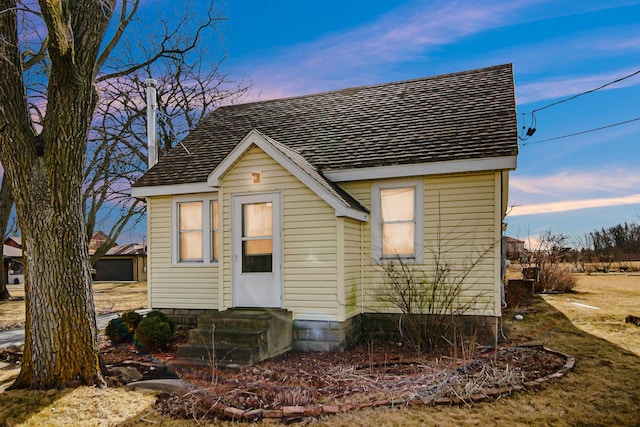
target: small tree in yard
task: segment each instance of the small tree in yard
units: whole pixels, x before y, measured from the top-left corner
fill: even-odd
[[[432,350],[446,343],[456,342],[462,332],[463,316],[473,310],[480,302],[482,295],[476,295],[470,298],[461,298],[470,274],[482,259],[490,252],[491,248],[481,252],[478,256],[461,266],[452,264],[445,259],[442,246],[438,244],[438,249],[432,255],[432,264],[427,271],[417,265],[408,262],[400,257],[396,257],[381,265],[385,280],[383,287],[379,289],[376,296],[378,300],[389,304],[399,310],[401,318],[397,329],[402,337],[419,351],[427,351]]]

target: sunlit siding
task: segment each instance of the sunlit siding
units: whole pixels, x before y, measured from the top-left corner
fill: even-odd
[[[424,178],[423,237],[424,259],[422,264],[412,266],[417,272],[422,271],[425,277],[429,277],[437,258],[451,267],[452,275],[471,270],[463,282],[464,290],[461,295],[461,301],[473,302],[473,310],[467,314],[496,315],[499,311],[500,294],[499,283],[499,273],[500,259],[499,244],[501,229],[500,210],[500,176],[496,173],[479,173],[477,174],[430,176]],[[364,274],[364,310],[371,312],[389,311],[378,299],[377,295],[385,280],[382,266],[372,261],[371,250],[371,223],[365,223],[363,236],[365,265]],[[342,183],[342,187],[359,200],[362,204],[371,209],[371,183]],[[471,263],[477,263],[475,267],[471,268]]]
[[[257,147],[252,147],[225,175],[222,180],[223,206],[223,239],[225,248],[231,248],[231,221],[230,216],[232,195],[269,192],[276,191],[282,193],[282,208],[284,308],[293,312],[294,319],[321,320],[337,320],[339,301],[337,286],[337,220],[335,210],[290,173]],[[228,249],[223,256],[224,307],[232,307],[232,280],[231,253]],[[261,171],[262,177],[261,183],[255,185],[251,180],[251,172]]]
[[[435,259],[439,257],[451,266],[452,275],[470,272],[464,279],[464,291],[461,296],[463,301],[472,303],[475,309],[474,314],[497,315],[500,298],[499,278],[500,260],[500,243],[501,227],[499,191],[500,187],[500,176],[496,173],[486,173],[432,178],[425,180],[425,230],[424,237],[426,266],[433,266]]]
[[[172,234],[171,230],[172,218],[172,197],[148,197],[147,202],[147,210],[149,225],[148,247],[151,249],[148,258],[150,301],[151,308],[173,308],[214,309],[218,308],[218,266],[178,266],[172,265]]]

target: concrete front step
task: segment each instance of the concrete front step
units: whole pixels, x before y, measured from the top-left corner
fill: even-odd
[[[212,352],[211,348],[200,344],[195,344],[187,343],[179,347],[178,352],[178,358],[184,362],[191,361],[199,365],[226,367],[240,367],[250,365],[258,362],[261,360],[259,351],[257,351],[256,347],[242,346],[231,347],[227,346],[216,346],[215,351],[215,358],[212,357]]]
[[[247,329],[255,330],[256,329],[264,329],[275,321],[291,321],[292,317],[292,313],[282,309],[255,309],[251,308],[241,309],[235,308],[211,314],[200,316],[197,323],[199,329],[205,329],[210,330],[212,325],[215,325],[216,329],[232,329],[236,330]]]
[[[286,352],[292,348],[292,313],[282,309],[231,309],[211,315],[201,316],[198,320],[198,327],[190,331],[188,343],[179,347],[176,355],[186,363],[190,360],[196,363],[226,367],[236,367],[250,365]],[[215,348],[215,359],[212,353]]]

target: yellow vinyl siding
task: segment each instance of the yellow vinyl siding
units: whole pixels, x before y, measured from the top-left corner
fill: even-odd
[[[282,193],[282,233],[283,241],[282,268],[284,307],[293,312],[294,319],[322,320],[336,320],[338,316],[337,273],[337,220],[335,210],[259,148],[254,146],[247,151],[240,159],[222,178],[223,239],[226,250],[223,255],[224,309],[232,306],[231,230],[231,201],[234,194],[243,194],[277,192]],[[251,181],[251,172],[261,172],[261,183],[255,184]]]
[[[261,150],[254,145],[223,175],[219,189],[221,254],[220,265],[172,266],[172,197],[152,197],[148,198],[150,251],[149,255],[150,305],[155,308],[190,308],[223,309],[232,307],[232,263],[231,196],[278,192],[282,197],[282,259],[283,307],[293,312],[294,319],[343,321],[360,313],[390,311],[376,299],[377,290],[384,284],[384,274],[380,265],[372,261],[372,224],[335,216],[335,210],[290,173]],[[428,176],[423,178],[423,224],[422,237],[424,260],[417,268],[427,271],[432,269],[435,252],[454,268],[462,268],[482,255],[481,260],[466,279],[462,300],[475,302],[473,314],[500,315],[499,241],[501,232],[501,175],[493,172],[458,175]],[[340,183],[341,187],[368,209],[372,207],[373,181]],[[252,183],[252,172],[261,172],[261,183]]]
[[[430,177],[425,182],[424,232],[425,256],[425,266],[433,266],[434,256],[429,254],[440,254],[442,260],[451,265],[452,274],[461,274],[470,268],[472,262],[477,262],[464,281],[464,289],[461,300],[474,303],[474,311],[468,314],[497,315],[496,304],[500,299],[499,284],[494,272],[499,268],[500,218],[496,216],[496,188],[499,188],[499,173],[484,173],[453,176]]]
[[[345,318],[349,318],[362,313],[363,269],[363,257],[361,231],[364,228],[361,222],[346,218],[343,218],[344,224],[344,246],[342,260],[344,264],[344,305]]]
[[[151,308],[217,309],[218,305],[218,267],[213,265],[181,266],[172,265],[172,197],[149,197],[147,201],[149,232],[148,240],[151,250],[148,256],[149,288],[149,301]]]
[[[424,177],[423,238],[424,258],[422,264],[415,264],[415,269],[427,272],[432,271],[436,254],[440,254],[441,259],[449,263],[453,269],[464,270],[470,262],[481,259],[465,280],[464,290],[460,299],[474,302],[474,311],[467,314],[498,315],[500,299],[499,276],[499,245],[501,221],[496,209],[501,201],[496,199],[499,192],[501,178],[498,173],[489,172],[475,174],[432,176]],[[376,298],[377,291],[384,284],[384,273],[381,265],[372,261],[371,244],[371,222],[363,226],[364,258],[364,312],[379,312],[387,310]],[[372,182],[348,182],[340,185],[369,209],[372,205]]]

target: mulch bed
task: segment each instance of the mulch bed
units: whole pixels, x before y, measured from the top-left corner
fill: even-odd
[[[196,419],[228,418],[250,420],[265,418],[293,421],[308,417],[360,409],[368,407],[416,405],[467,404],[504,395],[526,388],[534,388],[551,379],[557,379],[573,367],[574,358],[537,346],[516,346],[479,349],[475,354],[464,357],[444,353],[418,354],[397,343],[359,345],[337,353],[315,353],[291,351],[280,356],[242,369],[213,369],[201,366],[184,366],[176,371],[167,370],[165,364],[175,359],[175,349],[147,355],[132,344],[113,345],[105,339],[101,347],[102,358],[109,367],[133,367],[141,373],[141,379],[180,378],[188,384],[189,391],[181,394],[160,394],[156,403],[161,411],[174,417]],[[0,360],[15,362],[22,355],[14,348],[12,351],[0,351]],[[115,374],[108,379],[112,386],[122,385],[123,379]],[[186,331],[178,331],[178,344],[186,341]]]
[[[191,366],[179,369],[177,375],[191,386],[191,391],[180,395],[160,395],[157,404],[163,412],[179,418],[213,419],[220,417],[249,420],[264,418],[275,418],[284,421],[295,421],[306,417],[347,411],[370,407],[416,405],[467,404],[493,398],[527,388],[535,388],[547,380],[560,377],[573,367],[573,358],[538,346],[519,346],[482,349],[472,356],[463,358],[445,354],[418,354],[400,345],[388,343],[375,345],[361,345],[336,353],[314,353],[293,351],[255,365],[238,370]]]

